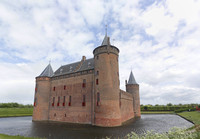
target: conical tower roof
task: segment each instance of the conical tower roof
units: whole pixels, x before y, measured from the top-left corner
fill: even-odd
[[[108,34],[106,34],[101,45],[102,46],[106,45],[109,46],[110,44],[110,38],[106,35]]]
[[[128,82],[128,84],[137,84],[137,83],[132,72],[133,71],[131,71]]]
[[[44,69],[44,71],[37,77],[52,77],[54,73],[50,64]]]

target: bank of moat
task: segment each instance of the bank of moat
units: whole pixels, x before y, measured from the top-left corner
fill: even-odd
[[[50,64],[45,69],[36,79],[35,95],[34,100],[33,121],[56,121],[73,123],[90,124],[98,126],[107,127],[119,126],[123,123],[130,119],[139,117],[141,116],[140,111],[139,84],[137,84],[133,75],[132,70],[128,82],[126,80],[126,91],[121,90],[119,87],[119,68],[118,63],[119,49],[111,44],[109,38],[106,34],[102,43],[99,47],[95,48],[93,52],[94,57],[90,59],[86,59],[84,55],[81,61],[74,63],[69,64],[62,66],[57,70],[54,73]]]

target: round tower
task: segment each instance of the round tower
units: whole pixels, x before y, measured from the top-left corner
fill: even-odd
[[[133,96],[133,110],[136,118],[137,117],[141,117],[140,108],[140,104],[139,89],[139,84],[136,83],[138,82],[136,82],[134,77],[132,71],[131,71],[128,83],[126,81],[126,92],[128,92],[132,94]]]
[[[45,121],[49,119],[49,97],[51,89],[51,84],[50,80],[52,75],[53,75],[53,71],[50,64],[45,68],[45,70],[39,75],[41,76],[36,77],[36,85],[35,90],[34,103],[34,107],[32,119],[34,121]]]
[[[94,56],[94,80],[95,104],[94,109],[95,107],[94,120],[94,124],[98,126],[108,126],[112,127],[113,126],[117,126],[121,125],[121,117],[119,103],[119,91],[120,93],[119,84],[119,75],[118,58],[119,50],[117,47],[110,45],[109,37],[106,35],[103,41],[101,46],[97,47],[93,52]]]

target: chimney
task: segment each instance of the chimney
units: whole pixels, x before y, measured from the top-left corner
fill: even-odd
[[[85,61],[86,59],[86,57],[84,56],[82,56],[82,60],[80,61]]]

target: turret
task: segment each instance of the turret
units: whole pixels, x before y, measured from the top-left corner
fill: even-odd
[[[126,92],[128,92],[132,94],[133,96],[133,110],[135,114],[135,117],[139,117],[141,116],[140,109],[140,104],[139,89],[139,83],[138,85],[133,75],[132,70],[129,77],[128,84],[126,80]]]
[[[33,121],[45,121],[49,119],[48,117],[49,113],[49,98],[51,86],[50,79],[53,75],[53,71],[51,66],[50,63],[38,77],[36,77],[36,85],[35,89],[34,104],[33,117]]]
[[[94,124],[98,126],[108,126],[112,127],[113,126],[117,126],[121,125],[121,117],[119,103],[119,91],[120,93],[119,84],[119,74],[118,59],[119,49],[116,47],[110,44],[110,40],[108,36],[106,34],[102,43],[99,47],[95,48],[93,52],[94,56],[94,70],[95,70],[94,74],[94,79],[95,105]]]

